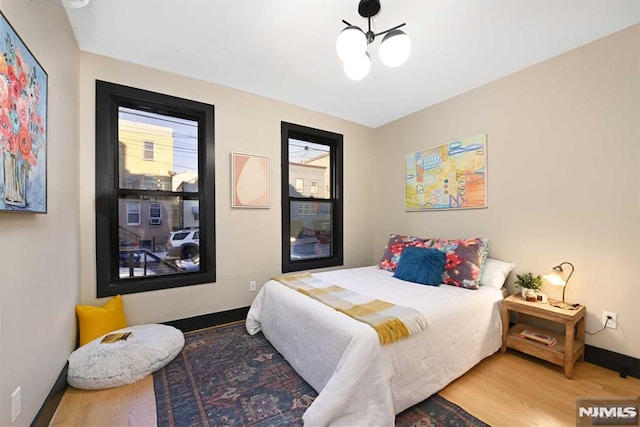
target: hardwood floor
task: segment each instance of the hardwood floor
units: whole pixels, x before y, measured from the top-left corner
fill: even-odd
[[[622,378],[616,372],[585,362],[576,363],[573,379],[566,379],[562,366],[557,366],[509,349],[506,354],[497,353],[483,361],[466,374],[447,386],[439,394],[492,426],[576,426],[576,397],[627,397],[640,395],[640,380],[632,377]]]
[[[572,381],[567,379],[561,367],[544,362],[514,351],[510,350],[505,354],[497,353],[483,361],[466,374],[443,389],[440,395],[462,407],[468,412],[492,426],[575,426],[576,397],[640,396],[640,379],[630,377],[623,379],[615,372],[587,363],[577,363]],[[97,391],[84,391],[68,388],[50,425],[55,426],[156,426],[155,400],[152,376],[120,388]]]
[[[156,415],[155,394],[153,388],[153,379],[151,375],[137,382],[124,386],[105,390],[89,391],[80,390],[68,387],[49,426],[76,426],[80,427],[99,426],[156,426]]]

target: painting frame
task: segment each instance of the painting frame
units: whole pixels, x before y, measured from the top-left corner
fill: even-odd
[[[0,12],[0,212],[47,213],[47,125],[48,75],[2,12]]]
[[[238,152],[231,152],[231,208],[237,208],[260,209],[271,209],[271,158],[268,156]]]
[[[455,140],[447,143],[405,154],[404,160],[405,208],[406,212],[480,209],[487,208],[487,134],[483,133]]]

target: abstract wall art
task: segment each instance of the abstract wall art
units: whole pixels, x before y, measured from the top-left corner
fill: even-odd
[[[231,155],[232,194],[231,206],[234,208],[270,208],[270,158],[265,156],[233,152]]]
[[[464,138],[438,146],[406,154],[405,159],[405,207],[407,211],[429,211],[451,209],[487,208],[487,176],[486,172],[487,156],[487,134],[480,134]]]

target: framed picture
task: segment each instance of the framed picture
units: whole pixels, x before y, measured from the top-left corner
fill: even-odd
[[[231,205],[234,208],[270,208],[270,157],[264,156],[233,152],[231,155],[231,176],[232,174]]]
[[[46,157],[47,143],[47,74],[9,23],[4,15],[0,12],[0,212],[16,212],[47,213],[47,161]]]
[[[451,209],[470,209],[487,207],[487,178],[486,174],[487,154],[487,139],[486,134],[480,134],[447,143],[439,146],[405,154],[405,207],[407,211],[429,211]]]

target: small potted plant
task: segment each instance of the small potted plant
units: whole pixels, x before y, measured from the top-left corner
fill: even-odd
[[[537,292],[541,289],[542,285],[542,279],[540,275],[535,276],[529,272],[522,274],[517,274],[514,283],[517,286],[521,287],[522,296],[528,299],[532,298],[535,300]],[[531,298],[527,298],[528,295]]]

